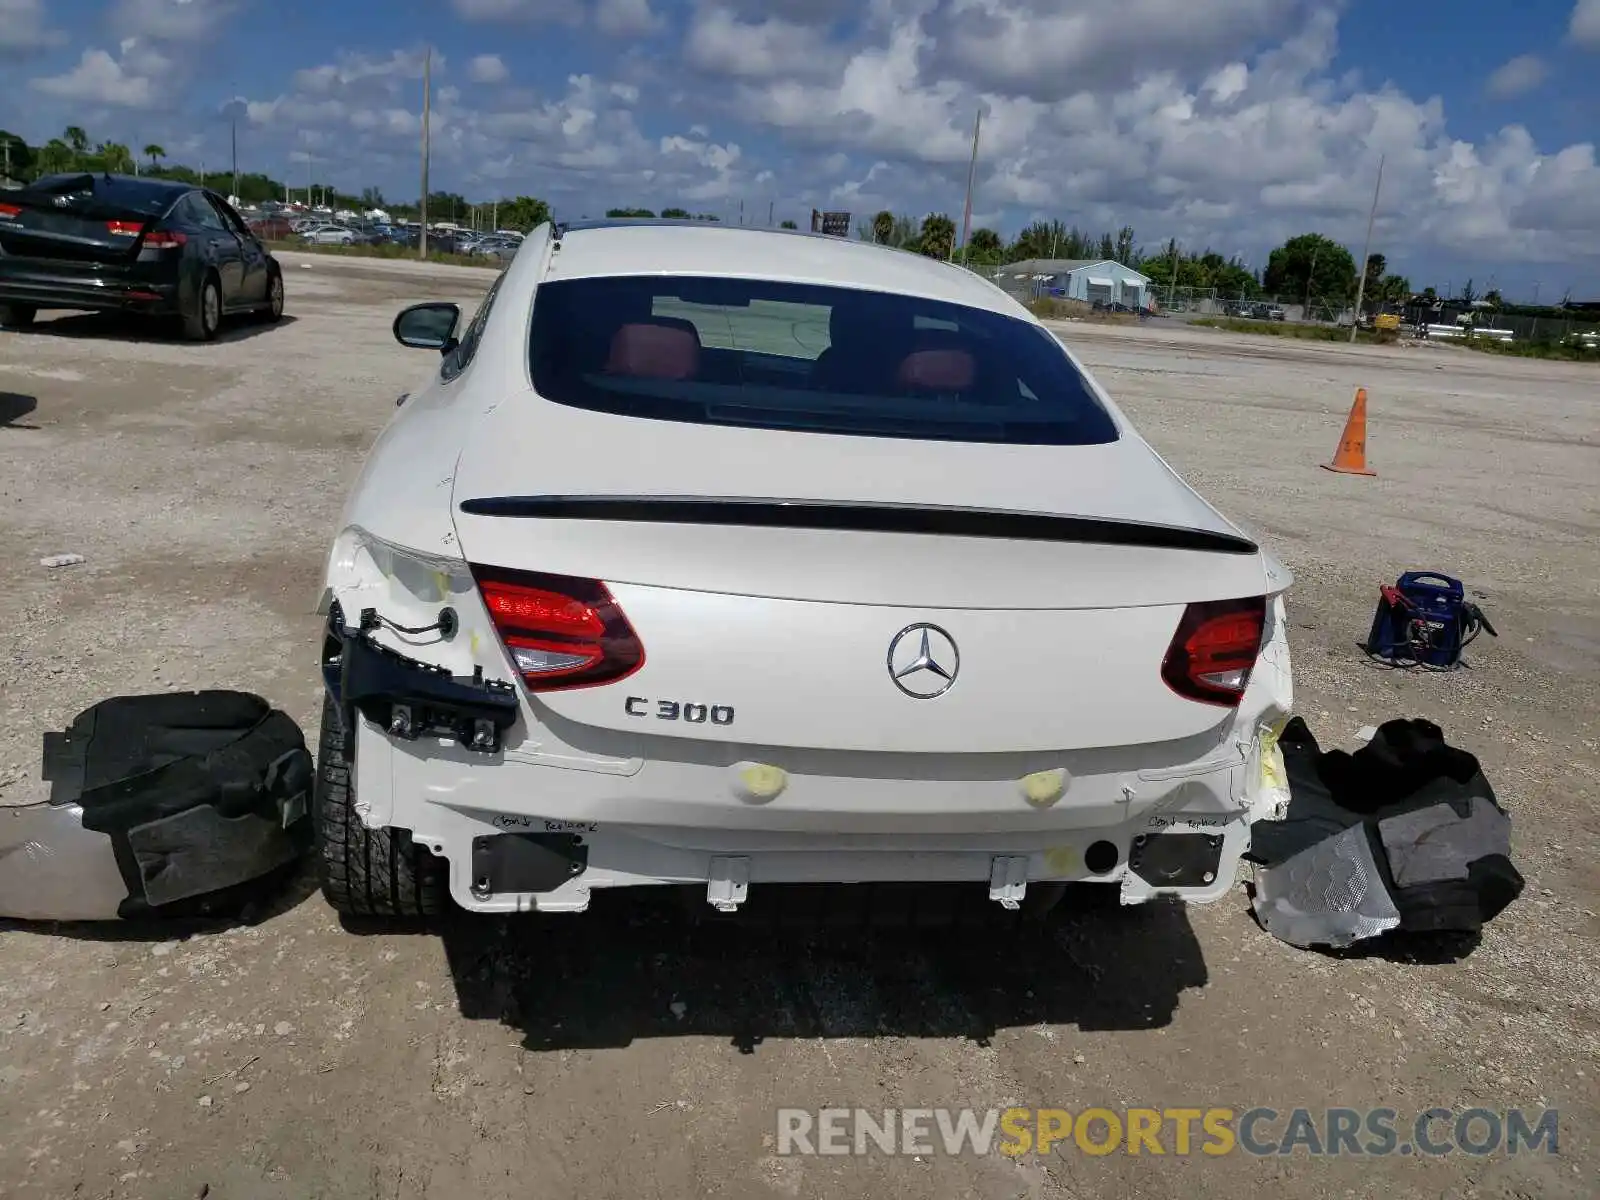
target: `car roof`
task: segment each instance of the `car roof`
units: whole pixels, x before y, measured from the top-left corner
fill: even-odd
[[[733,277],[813,284],[920,296],[1016,316],[1027,312],[996,285],[969,270],[916,254],[866,242],[808,232],[745,227],[703,221],[641,220],[579,222],[556,226],[557,245],[545,274],[546,281],[625,275],[668,275]]]

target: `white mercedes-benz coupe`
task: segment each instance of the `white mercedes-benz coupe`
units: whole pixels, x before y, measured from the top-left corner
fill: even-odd
[[[897,250],[826,236],[665,221],[545,225],[528,237],[463,329],[455,304],[416,304],[394,321],[399,342],[442,352],[428,384],[406,397],[372,449],[341,517],[323,590],[325,702],[316,806],[323,891],[348,914],[429,914],[447,901],[475,912],[583,911],[600,888],[687,884],[724,912],[774,884],[950,883],[1013,909],[1071,883],[1101,883],[1131,904],[1159,895],[1214,901],[1232,886],[1254,822],[1279,806],[1276,735],[1292,704],[1281,563],[1180,481],[1063,344],[1002,290],[968,270]]]

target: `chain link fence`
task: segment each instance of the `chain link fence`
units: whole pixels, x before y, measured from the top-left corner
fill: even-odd
[[[1199,287],[1167,286],[1152,280],[1146,292],[1156,314],[1188,321],[1200,318],[1275,321],[1349,328],[1354,318],[1354,305],[1344,300],[1314,296],[1263,295]],[[1383,310],[1399,315],[1404,336],[1426,336],[1427,326],[1458,326],[1457,317],[1468,312],[1479,330],[1509,331],[1516,342],[1600,343],[1600,323],[1563,317],[1509,315],[1489,310],[1468,310],[1460,305],[1445,304],[1437,308],[1424,305],[1388,306]],[[1011,272],[998,272],[992,267],[972,267],[974,271],[985,276],[1024,304],[1055,296],[1051,277],[1016,278]]]

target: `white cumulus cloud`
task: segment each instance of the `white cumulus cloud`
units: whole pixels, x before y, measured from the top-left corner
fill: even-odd
[[[665,25],[664,18],[653,12],[648,0],[597,0],[594,12],[595,25],[604,33],[619,37],[648,35],[660,31]]]
[[[499,84],[509,79],[509,72],[501,58],[494,54],[484,54],[472,58],[468,65],[468,77],[472,82],[482,84]]]
[[[0,0],[0,56],[46,49],[62,44],[68,39],[65,32],[50,26],[46,18],[44,0]]]
[[[117,31],[126,35],[173,41],[194,41],[208,36],[217,31],[225,21],[239,10],[239,0],[117,0],[111,11],[111,24]]]
[[[1574,42],[1586,48],[1600,50],[1600,0],[1577,0],[1569,25],[1569,35]]]
[[[1536,55],[1524,54],[1512,58],[1491,73],[1487,81],[1487,89],[1490,95],[1500,98],[1511,98],[1533,90],[1543,83],[1548,73],[1545,63]]]
[[[84,50],[77,65],[61,75],[44,77],[33,80],[31,86],[45,95],[69,101],[139,109],[151,107],[155,103],[156,90],[150,77],[130,73],[121,62],[104,50],[91,48]]]

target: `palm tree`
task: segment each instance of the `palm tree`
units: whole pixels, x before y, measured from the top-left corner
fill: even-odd
[[[96,154],[100,161],[101,169],[108,173],[124,173],[132,171],[134,164],[133,156],[127,146],[112,142],[102,142],[96,149]]]
[[[66,127],[63,133],[63,138],[75,156],[81,156],[87,152],[89,141],[86,131],[81,127],[73,125]]]
[[[159,168],[159,160],[165,157],[166,153],[163,147],[158,144],[148,144],[143,149],[144,156],[150,159],[152,172]]]
[[[48,175],[66,172],[72,168],[75,156],[70,146],[61,139],[53,139],[40,149],[36,160],[40,175]]]
[[[888,244],[894,228],[894,215],[885,209],[874,216],[872,226],[873,240],[879,244]]]

